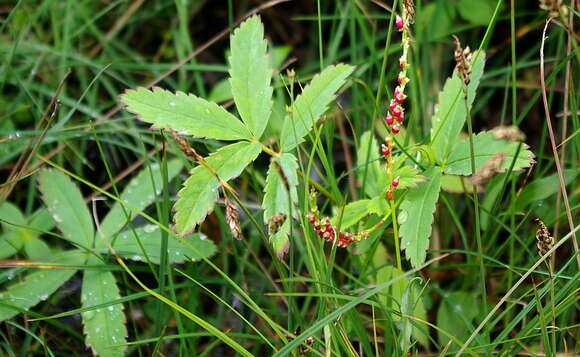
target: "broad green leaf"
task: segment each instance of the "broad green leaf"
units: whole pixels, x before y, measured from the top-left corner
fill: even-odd
[[[0,293],[0,321],[6,320],[20,313],[20,311],[29,309],[42,301],[47,300],[49,296],[74,275],[76,271],[75,269],[65,269],[47,268],[37,270],[26,276],[22,281],[12,285]],[[87,256],[79,251],[72,251],[55,256],[49,261],[51,264],[74,265],[81,265]]]
[[[401,299],[400,310],[402,314],[413,316],[423,321],[427,321],[427,313],[422,299],[418,294],[420,291],[420,287],[413,283],[421,278],[416,278],[410,281],[405,280],[406,285]],[[428,335],[428,330],[426,325],[408,317],[402,316],[398,327],[401,331],[401,348],[406,352],[411,348],[411,335],[424,346],[429,346]]]
[[[156,163],[147,168],[144,168],[130,181],[121,194],[121,199],[129,206],[138,210],[143,210],[153,202],[163,189],[163,183],[161,166]],[[104,218],[100,226],[100,232],[105,237],[110,237],[124,226],[127,221],[125,213],[132,217],[136,214],[127,207],[123,212],[123,207],[119,202],[115,202],[108,214]],[[168,179],[169,181],[175,177],[181,170],[183,165],[179,159],[171,160],[167,163]],[[104,243],[97,237],[96,246],[103,247]]]
[[[222,107],[191,94],[180,92],[175,93],[159,88],[149,90],[145,88],[139,88],[135,90],[128,90],[121,97],[121,101],[127,106],[127,110],[137,115],[140,120],[150,123],[156,128],[170,128],[182,134],[200,137],[206,137],[221,140],[229,140],[248,139],[253,136],[244,125],[233,115],[229,113]]]
[[[456,337],[463,342],[467,340],[474,328],[472,321],[478,315],[481,308],[477,297],[467,292],[457,291],[458,292],[445,293],[442,297],[441,302],[437,314],[437,326],[447,332]],[[438,332],[439,343],[444,347],[449,342],[449,338],[441,332]],[[457,345],[453,344],[450,350],[457,350]]]
[[[401,246],[405,251],[406,256],[410,261],[412,266],[416,268],[424,262],[426,257],[426,251],[429,246],[429,240],[432,230],[432,225],[437,202],[441,186],[441,178],[442,174],[439,168],[435,167],[423,172],[429,181],[419,184],[417,188],[409,191],[400,207],[400,212],[398,218],[400,226]]]
[[[442,91],[439,95],[438,103],[435,107],[435,113],[432,120],[431,139],[431,147],[435,155],[436,160],[443,163],[447,162],[447,157],[451,152],[464,125],[467,115],[463,91],[463,86],[462,81],[455,70],[453,76],[447,80]],[[485,58],[485,52],[473,53],[471,80],[468,86],[468,94],[467,103],[469,108],[471,108],[480,79],[483,73]]]
[[[487,25],[493,15],[496,1],[494,0],[476,0],[478,1],[470,0],[460,0],[457,6],[460,16],[473,24],[478,25]]]
[[[83,331],[86,336],[85,343],[91,347],[93,354],[103,357],[119,357],[124,356],[124,351],[125,347],[113,347],[111,346],[126,343],[127,330],[125,324],[125,317],[122,304],[116,304],[103,308],[98,308],[93,310],[89,310],[82,313]],[[83,278],[81,300],[83,309],[96,305],[104,304],[120,298],[119,290],[112,272],[104,270],[85,270]],[[97,265],[102,262],[94,256],[88,260],[88,265]]]
[[[341,209],[339,207],[339,212],[336,216],[331,219],[331,223],[336,226],[340,226],[340,230],[345,230],[354,225],[367,216],[372,212],[369,211],[370,207],[370,201],[372,200],[366,199],[355,201],[348,204],[345,207],[341,215],[340,211]]]
[[[284,123],[281,136],[281,145],[282,151],[286,152],[292,150],[299,144],[304,141],[304,137],[309,133],[315,123],[327,110],[331,102],[335,99],[336,93],[342,86],[345,82],[347,78],[353,71],[354,67],[344,64],[328,67],[314,77],[310,83],[295,100],[291,109],[291,115],[287,116]]]
[[[233,99],[232,91],[229,79],[224,79],[216,83],[210,92],[208,100],[218,103],[222,103],[227,101]],[[274,47],[270,47],[271,50],[269,54],[270,58],[271,58],[272,68],[279,68],[283,63],[289,54],[291,49],[289,46],[278,46]]]
[[[94,228],[91,216],[83,200],[83,198],[77,186],[62,172],[53,170],[44,170],[38,175],[39,188],[42,193],[42,198],[53,218],[66,239],[83,247],[91,247],[94,235]]]
[[[18,233],[13,231],[5,232],[0,236],[0,259],[4,259],[12,256],[16,254],[21,248],[23,243]]]
[[[516,211],[522,211],[527,205],[533,202],[543,200],[557,193],[560,187],[558,174],[555,174],[535,180],[527,184],[517,199],[515,206]],[[565,185],[569,185],[577,177],[579,172],[578,169],[568,169],[563,172]]]
[[[278,158],[274,158],[271,163],[267,174],[266,183],[264,190],[265,193],[262,204],[264,209],[264,220],[267,224],[271,218],[279,214],[286,214],[286,220],[276,232],[271,232],[270,239],[276,252],[279,257],[283,257],[288,248],[288,235],[290,230],[291,212],[291,207],[297,202],[298,198],[296,188],[298,181],[297,171],[298,167],[295,156],[287,153],[283,153]],[[279,174],[282,173],[284,177]]]
[[[185,181],[184,186],[178,193],[178,199],[175,205],[176,213],[174,218],[175,222],[175,228],[180,235],[185,236],[193,230],[197,224],[203,220],[207,214],[211,211],[218,196],[218,191],[219,183],[217,179],[206,167],[199,165],[192,170],[189,178]],[[221,179],[227,181],[240,175],[246,166],[254,160],[261,151],[261,143],[252,143],[243,141],[223,147],[209,156],[206,160],[209,166],[213,168]]]
[[[519,143],[494,138],[492,132],[481,132],[473,137],[475,168],[476,173],[480,169],[491,159],[501,152],[505,155],[503,163],[498,172],[504,172],[508,170],[516,154]],[[471,160],[471,152],[468,138],[460,141],[449,156],[444,169],[445,174],[462,175],[472,175]],[[534,156],[526,144],[522,144],[514,166],[513,170],[517,171],[530,166],[534,161]]]
[[[208,100],[217,103],[222,103],[232,99],[233,97],[231,87],[229,80],[225,79],[220,81],[213,87],[208,96]]]
[[[460,176],[450,175],[443,175],[441,185],[442,183],[442,190],[453,193],[469,193],[473,192],[473,186],[474,186],[470,180]],[[477,191],[482,193],[483,189],[482,186],[477,185]]]
[[[236,107],[243,121],[257,139],[261,136],[266,126],[272,110],[272,88],[270,84],[272,76],[272,71],[267,51],[267,43],[264,37],[264,28],[258,16],[253,16],[244,22],[236,29],[231,37],[231,54],[229,58],[230,66],[230,84]]]
[[[0,211],[1,225],[3,229],[3,233],[0,237],[0,259],[14,255],[21,249],[24,242],[24,237],[22,233],[27,229],[15,225],[25,226],[27,222],[25,218],[17,206],[9,202],[5,202],[0,205]]]
[[[362,135],[357,153],[357,176],[360,183],[365,185],[364,188],[365,194],[370,197],[374,197],[383,193],[387,185],[387,177],[385,172],[381,167],[381,156],[379,150],[379,146],[374,136],[371,132],[367,131]],[[366,172],[366,182],[364,178],[365,170]]]
[[[148,225],[134,229],[135,233],[130,230],[120,233],[114,241],[113,247],[118,255],[137,261],[147,261],[141,246],[143,247],[149,261],[155,264],[159,264],[161,251],[161,231],[158,226],[152,225]],[[196,261],[202,258],[207,258],[214,254],[216,250],[215,244],[204,235],[200,234],[193,234],[185,238],[179,240],[173,236],[168,236],[167,254],[169,263],[182,263],[188,260]],[[107,254],[109,249],[104,248],[100,251]],[[190,248],[193,247],[199,254],[199,255]],[[139,240],[135,237],[136,234]]]
[[[51,249],[43,240],[36,237],[32,237],[29,239],[25,240],[24,245],[24,250],[26,254],[29,259],[34,259],[45,258],[50,257],[51,253]]]
[[[30,226],[35,229],[42,232],[49,232],[54,228],[56,223],[50,213],[46,208],[42,207],[36,211],[30,216],[29,221]],[[41,234],[38,231],[37,234]]]
[[[281,225],[275,233],[269,235],[269,239],[276,254],[279,259],[283,259],[288,251],[289,247],[289,241],[290,225],[291,219],[287,218],[285,222]]]

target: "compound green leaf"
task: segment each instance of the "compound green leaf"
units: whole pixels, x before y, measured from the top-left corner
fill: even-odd
[[[310,83],[295,100],[291,109],[291,115],[286,117],[284,123],[281,136],[281,145],[282,151],[286,152],[292,150],[299,144],[304,141],[304,137],[308,134],[319,117],[325,113],[330,103],[335,99],[336,93],[342,86],[345,82],[347,78],[353,71],[355,67],[344,64],[339,64],[337,65],[328,67],[314,77]]]
[[[410,259],[411,265],[415,268],[419,267],[425,260],[426,256],[426,251],[429,246],[429,240],[432,230],[432,225],[437,202],[441,186],[441,178],[442,174],[440,168],[434,167],[424,172],[424,176],[429,180],[419,184],[417,188],[409,191],[400,207],[401,210],[398,217],[400,227],[401,245],[405,252],[407,258]]]
[[[163,188],[162,170],[160,164],[154,163],[149,168],[145,168],[138,173],[128,184],[123,191],[120,198],[129,206],[138,210],[142,210],[151,204],[160,193]],[[100,232],[105,237],[109,237],[120,230],[124,226],[127,221],[126,213],[132,218],[135,213],[130,209],[126,207],[124,211],[121,203],[115,202],[108,214],[104,218],[100,226]],[[179,159],[171,160],[167,163],[168,179],[169,181],[175,177],[181,170],[183,165]],[[97,237],[96,247],[103,247],[104,243]]]
[[[274,158],[271,163],[267,174],[266,183],[264,190],[265,193],[262,204],[264,209],[264,220],[267,224],[272,217],[281,214],[286,215],[286,221],[274,232],[270,232],[270,239],[276,252],[279,257],[283,257],[288,248],[288,236],[290,228],[291,213],[291,209],[298,199],[296,188],[298,184],[298,179],[297,172],[298,166],[295,155],[284,153],[277,158]]]
[[[236,107],[243,121],[256,138],[260,137],[265,129],[272,110],[272,94],[273,90],[271,86],[272,71],[267,51],[267,43],[264,37],[264,28],[258,16],[253,16],[244,22],[234,31],[230,41],[231,46],[230,67],[230,80],[231,88]]]
[[[44,170],[38,175],[39,188],[42,194],[42,198],[53,218],[66,239],[83,247],[91,247],[94,235],[94,228],[91,216],[83,200],[83,198],[77,186],[62,172],[53,170]]]
[[[152,225],[147,225],[143,227],[136,228],[134,233],[130,230],[120,233],[116,238],[112,246],[118,255],[137,261],[149,261],[155,264],[160,264],[161,255],[161,246],[162,242],[161,231],[158,226]],[[185,238],[178,239],[172,235],[168,236],[167,255],[169,263],[182,263],[186,261],[196,261],[202,258],[207,258],[214,254],[216,250],[215,244],[203,234],[193,234]],[[109,251],[105,248],[101,251],[105,253]],[[144,248],[145,254],[141,248]]]
[[[505,172],[510,166],[515,157],[519,143],[494,138],[492,132],[481,132],[473,137],[475,168],[476,172],[484,166],[487,162],[498,154],[503,153],[504,157],[503,163],[497,172]],[[463,139],[457,145],[449,156],[444,171],[447,174],[460,175],[472,175],[471,160],[471,153],[469,139]],[[526,144],[522,144],[515,163],[513,170],[517,171],[530,166],[534,161],[534,156]]]
[[[438,103],[435,107],[435,113],[432,120],[431,139],[431,147],[438,162],[445,163],[465,123],[467,115],[463,91],[463,84],[456,70],[452,77],[447,80],[442,91],[440,92]],[[475,98],[476,91],[483,73],[485,58],[485,52],[473,53],[471,80],[468,86],[468,93],[467,104],[470,109]]]
[[[187,236],[195,227],[211,211],[218,196],[218,188],[220,185],[214,174],[209,171],[205,166],[200,165],[191,170],[191,176],[185,181],[184,186],[178,193],[178,199],[175,205],[176,214],[174,218],[175,222],[175,227],[178,233],[183,236]],[[254,160],[261,151],[261,144],[242,141],[221,148],[206,159],[209,166],[213,168],[221,179],[227,181],[240,175],[246,166]]]
[[[93,354],[102,357],[119,357],[124,356],[124,346],[120,347],[113,347],[113,345],[124,344],[126,343],[127,330],[125,324],[125,317],[122,304],[117,304],[86,311],[82,313],[83,330],[86,336],[85,343],[92,348]],[[114,276],[111,271],[101,270],[91,270],[84,271],[81,297],[82,307],[87,308],[96,305],[104,304],[120,298],[120,294]],[[89,265],[97,265],[102,262],[94,256],[88,260]]]
[[[387,183],[387,175],[381,167],[381,158],[377,141],[371,132],[367,131],[362,135],[357,153],[357,174],[358,180],[362,185],[364,182],[364,191],[367,196],[372,197],[379,195],[385,191]],[[366,181],[365,178],[365,170],[366,172]]]
[[[121,100],[126,106],[127,110],[137,115],[140,120],[153,124],[154,128],[170,128],[182,134],[200,137],[206,137],[221,140],[227,140],[250,139],[252,135],[242,122],[222,107],[191,94],[180,92],[175,93],[159,88],[151,90],[144,88],[139,88],[135,90],[128,90],[121,96]]]
[[[18,314],[23,311],[26,311],[40,302],[48,299],[48,297],[75,274],[75,269],[48,269],[40,269],[29,274],[22,281],[10,286],[0,294],[0,321],[8,319]],[[71,251],[54,257],[49,261],[51,264],[74,265],[80,265],[86,259],[86,255],[78,251]]]

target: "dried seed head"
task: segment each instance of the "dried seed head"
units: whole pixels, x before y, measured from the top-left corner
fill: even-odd
[[[490,179],[499,173],[502,166],[505,160],[505,153],[500,152],[487,161],[483,167],[475,173],[471,179],[473,184],[479,184],[484,182]]]
[[[511,141],[524,141],[526,137],[524,133],[515,125],[509,126],[498,126],[492,129],[493,138],[506,140]]]
[[[566,16],[568,15],[568,6],[564,5],[562,0],[539,0],[539,5],[540,9],[547,11],[548,11],[550,16],[553,17],[558,17],[559,15]]]
[[[553,246],[554,242],[554,238],[551,235],[549,231],[543,221],[538,218],[533,219],[540,227],[536,232],[537,245],[538,251],[541,256],[545,255]]]
[[[270,218],[270,219],[268,223],[269,234],[273,234],[277,233],[280,228],[285,222],[287,218],[286,214],[280,213]],[[308,218],[311,223],[315,223],[315,219],[314,215],[309,214]]]
[[[243,239],[243,236],[241,230],[239,218],[239,213],[236,208],[233,201],[226,198],[225,200],[226,214],[225,218],[231,233],[235,239],[239,240]]]
[[[461,44],[457,36],[453,35],[454,40],[456,47],[454,54],[455,59],[456,63],[456,68],[459,75],[467,86],[471,79],[471,52],[468,46],[464,49],[461,46]]]
[[[406,13],[407,22],[410,24],[414,23],[415,9],[414,3],[413,0],[404,0],[403,3],[404,9]]]

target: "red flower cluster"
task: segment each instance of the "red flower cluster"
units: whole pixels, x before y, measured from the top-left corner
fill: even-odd
[[[328,242],[336,242],[337,247],[346,247],[353,243],[357,241],[357,240],[354,234],[347,232],[339,232],[337,236],[337,229],[330,222],[329,218],[325,217],[319,220],[317,218],[314,214],[310,214],[306,216],[308,220],[312,225],[316,233],[322,238]]]

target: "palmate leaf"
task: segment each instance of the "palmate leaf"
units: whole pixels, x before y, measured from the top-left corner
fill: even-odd
[[[137,115],[141,120],[152,124],[156,128],[169,128],[186,135],[191,135],[199,137],[206,137],[221,140],[251,139],[252,135],[242,122],[222,107],[191,94],[180,92],[175,93],[159,88],[151,90],[144,88],[139,88],[135,90],[128,90],[121,96],[121,100],[126,106],[127,110]]]
[[[135,229],[135,233],[130,230],[120,233],[114,241],[112,245],[118,255],[124,257],[137,261],[141,261],[146,262],[148,258],[151,263],[160,264],[161,241],[161,230],[156,225],[148,225]],[[168,263],[182,263],[189,259],[193,261],[209,257],[215,253],[216,248],[214,243],[201,234],[193,234],[181,240],[169,235],[167,249]],[[102,248],[100,253],[108,253],[108,249]],[[143,247],[147,256],[142,252],[141,245]],[[141,244],[137,241],[136,235]],[[195,251],[190,248],[193,247]]]
[[[364,191],[367,196],[372,197],[379,195],[385,190],[387,183],[387,177],[385,173],[381,168],[380,163],[380,155],[378,143],[374,136],[371,132],[367,131],[362,135],[357,153],[357,173],[358,181],[362,184],[364,181]],[[366,182],[364,177],[366,170]]]
[[[515,157],[517,148],[519,143],[494,138],[492,132],[481,132],[473,137],[475,168],[476,173],[480,169],[491,159],[496,155],[504,152],[505,156],[503,163],[497,172],[503,172],[509,169]],[[469,139],[463,139],[455,146],[453,151],[448,157],[444,171],[447,174],[460,175],[472,175],[471,160],[471,155]],[[513,170],[517,171],[530,166],[534,161],[534,156],[526,144],[522,144],[514,166]]]
[[[420,183],[417,188],[409,191],[400,207],[401,210],[398,217],[400,228],[399,233],[402,238],[401,245],[405,252],[406,257],[410,259],[411,265],[415,268],[419,267],[425,260],[426,256],[426,251],[429,246],[429,240],[432,230],[432,225],[436,206],[441,186],[441,171],[437,166],[424,172],[424,176],[429,180],[426,182]]]
[[[253,16],[244,22],[234,31],[230,41],[231,46],[230,67],[230,80],[231,88],[236,107],[243,121],[256,138],[260,137],[265,129],[272,110],[272,88],[270,84],[272,76],[272,71],[267,53],[267,44],[264,38],[264,28],[258,16]]]
[[[284,153],[272,160],[267,174],[266,183],[264,190],[265,193],[262,204],[264,209],[264,220],[267,224],[271,218],[279,214],[286,214],[286,221],[280,226],[276,232],[271,232],[270,240],[277,254],[280,259],[284,255],[288,248],[288,235],[290,230],[291,212],[291,207],[296,203],[298,198],[296,188],[298,184],[298,179],[297,172],[298,166],[295,155]],[[280,173],[285,176],[283,178]]]
[[[189,178],[185,181],[184,186],[178,193],[178,199],[175,206],[176,213],[174,218],[175,222],[175,228],[180,235],[185,236],[193,230],[198,223],[204,219],[207,214],[211,211],[218,196],[218,191],[219,183],[216,177],[203,165],[199,165],[192,170]],[[243,141],[220,148],[206,159],[209,166],[213,168],[221,179],[227,181],[240,175],[244,168],[256,158],[261,151],[261,144]]]
[[[330,103],[335,99],[336,93],[342,86],[345,82],[347,78],[353,71],[355,67],[345,64],[340,64],[328,67],[314,77],[310,83],[295,100],[291,109],[291,114],[285,118],[281,136],[281,145],[282,151],[287,152],[293,149],[299,144],[304,141],[304,137],[308,134],[319,117],[325,113]]]
[[[55,291],[75,274],[76,269],[45,268],[37,270],[26,276],[22,281],[12,285],[0,293],[0,321],[3,321],[31,308],[40,302],[46,300]],[[86,258],[86,254],[79,251],[71,251],[54,256],[48,263],[52,264],[69,265],[79,265],[83,263]]]
[[[143,210],[152,203],[159,194],[163,188],[162,172],[160,164],[155,163],[148,168],[145,168],[134,177],[125,188],[120,197],[128,206],[138,210]],[[115,203],[103,220],[100,226],[100,232],[104,237],[109,237],[120,230],[124,226],[127,221],[125,211],[131,218],[134,213],[127,207],[123,212],[123,206],[118,202]],[[181,170],[183,165],[179,159],[171,160],[167,163],[168,179],[169,181],[177,175]],[[104,242],[97,238],[96,247],[104,247]]]
[[[94,235],[94,228],[91,216],[83,200],[83,198],[77,186],[62,172],[53,170],[44,170],[38,175],[39,188],[42,194],[42,198],[52,216],[66,239],[83,247],[91,247]]]
[[[119,357],[123,356],[125,347],[111,347],[114,345],[126,343],[127,330],[125,324],[125,317],[122,304],[116,304],[103,308],[98,308],[93,310],[89,310],[82,313],[83,329],[86,336],[85,342],[90,346],[94,354],[103,357]],[[104,270],[95,270],[91,269],[84,272],[81,297],[82,307],[85,308],[106,303],[120,298],[119,290],[112,272]],[[102,261],[93,256],[88,261],[88,265],[101,265]],[[104,264],[101,268],[105,268]]]
[[[445,162],[453,147],[465,123],[467,115],[463,91],[463,86],[462,81],[455,70],[453,76],[447,80],[442,91],[440,92],[438,103],[435,107],[435,113],[432,120],[431,139],[431,147],[435,155],[436,160],[441,163]],[[485,58],[485,52],[473,53],[471,80],[468,86],[468,93],[467,104],[470,109],[475,97],[476,91],[483,73]]]

